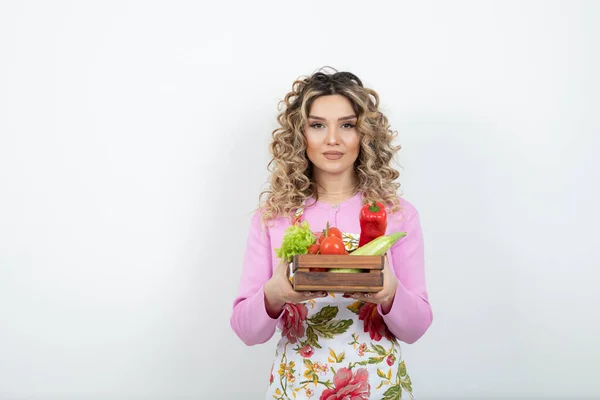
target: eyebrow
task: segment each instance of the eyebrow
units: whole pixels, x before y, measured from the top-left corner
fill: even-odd
[[[350,115],[348,116],[342,117],[337,120],[339,121],[349,120],[353,119],[358,118],[354,115]],[[321,117],[310,115],[307,117],[310,119],[321,120],[325,121],[326,119]]]

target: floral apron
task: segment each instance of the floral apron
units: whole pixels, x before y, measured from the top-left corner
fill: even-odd
[[[350,399],[413,399],[412,384],[402,357],[399,342],[388,329],[373,303],[367,303],[344,297],[342,293],[329,293],[327,297],[314,299],[297,304],[286,304],[283,311],[281,330],[282,334],[277,346],[265,399],[314,399],[327,400]],[[342,232],[346,250],[351,251],[358,247],[359,234]],[[295,213],[294,223],[298,223],[302,217],[303,207]]]

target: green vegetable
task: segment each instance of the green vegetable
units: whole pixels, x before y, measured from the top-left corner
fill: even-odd
[[[316,242],[316,238],[307,221],[304,221],[298,225],[292,225],[286,229],[282,242],[281,247],[275,249],[276,256],[287,262],[291,262],[294,256],[298,254],[307,254],[307,250],[309,246]]]
[[[379,236],[368,243],[350,253],[349,255],[375,255],[380,256],[385,254],[392,246],[395,242],[406,235],[406,232],[398,232],[383,236]],[[363,270],[359,269],[337,268],[329,269],[329,272],[338,273],[350,273],[363,272]]]
[[[336,273],[361,273],[364,271],[360,269],[336,268],[331,268],[327,271],[329,272]]]
[[[350,253],[350,255],[376,255],[380,256],[385,254],[393,245],[396,241],[403,237],[408,233],[404,232],[397,232],[387,235],[378,237],[370,242]]]

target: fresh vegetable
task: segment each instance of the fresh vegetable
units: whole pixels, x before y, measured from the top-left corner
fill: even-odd
[[[309,247],[308,252],[310,254],[331,254],[346,255],[347,253],[342,238],[342,233],[338,228],[330,227],[328,221],[326,227],[322,232],[318,232],[317,242]],[[310,271],[317,272],[327,272],[328,268],[313,268],[309,268]]]
[[[315,243],[316,238],[311,230],[307,221],[303,221],[302,223],[292,225],[286,229],[280,248],[275,249],[276,256],[287,262],[291,262],[294,256],[300,254],[307,254],[309,246]]]
[[[396,241],[403,237],[408,233],[404,232],[398,232],[387,235],[378,237],[365,245],[356,249],[356,250],[349,254],[352,255],[384,255],[393,245]]]
[[[364,246],[358,248],[348,255],[375,255],[379,256],[383,255],[392,247],[395,242],[406,235],[406,232],[397,232],[385,236],[381,236],[373,240]],[[329,269],[329,272],[340,273],[344,273],[363,272],[359,269],[336,268],[334,269]]]
[[[319,254],[320,249],[320,245],[317,243],[315,243],[311,245],[307,248],[307,253],[310,254]]]
[[[320,245],[317,243],[315,243],[308,247],[308,254],[320,254]],[[316,272],[327,272],[327,268],[316,268],[312,267],[314,268],[309,268],[309,271]]]
[[[329,236],[324,239],[320,246],[320,254],[335,255],[343,255],[347,254],[344,243],[340,238],[333,236]]]
[[[338,228],[329,226],[329,222],[328,221],[325,229],[324,229],[318,237],[317,243],[321,244],[327,237],[333,236],[339,238],[341,241],[343,238],[342,233]]]
[[[340,239],[343,239],[342,233],[339,229],[335,227],[332,227],[328,229],[327,235],[329,236],[336,237]]]
[[[341,268],[331,268],[327,271],[329,272],[336,273],[361,273],[364,271],[360,269]]]
[[[380,202],[372,202],[364,205],[361,209],[359,215],[359,221],[361,230],[360,234],[359,247],[363,246],[375,239],[385,234],[387,226],[387,216],[384,204]]]

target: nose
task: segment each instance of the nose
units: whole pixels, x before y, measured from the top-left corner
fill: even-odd
[[[338,144],[339,138],[338,131],[337,127],[333,126],[328,130],[327,139],[328,144],[333,145]]]

